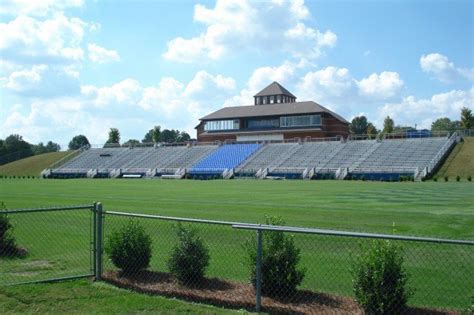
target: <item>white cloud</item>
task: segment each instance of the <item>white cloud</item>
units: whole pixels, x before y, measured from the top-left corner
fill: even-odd
[[[423,128],[430,128],[432,122],[437,119],[443,117],[448,117],[451,119],[459,119],[460,112],[462,107],[472,108],[472,104],[474,104],[474,87],[467,91],[461,90],[454,90],[444,93],[436,94],[428,99],[418,99],[414,96],[410,96],[403,98],[401,102],[395,103],[388,103],[383,106],[378,108],[379,117],[379,121],[383,121],[383,117],[389,116],[393,118],[396,124],[416,126]]]
[[[423,71],[431,75],[437,79],[441,81],[446,83],[454,81],[460,79],[474,80],[474,69],[461,68],[455,67],[454,63],[449,61],[448,57],[444,55],[437,53],[433,53],[426,55],[422,55],[420,59],[420,65]]]
[[[4,86],[9,89],[19,92],[29,89],[33,86],[37,85],[41,80],[41,74],[49,67],[46,65],[36,65],[30,70],[23,70],[12,72],[9,76],[5,85]]]
[[[170,128],[184,130],[194,137],[195,133],[194,127],[197,123],[199,118],[211,111],[216,110],[235,89],[235,83],[234,79],[220,75],[213,75],[200,70],[189,82],[184,83],[172,78],[162,78],[156,86],[144,86],[139,81],[129,78],[108,86],[99,87],[91,85],[85,85],[81,87],[81,93],[74,97],[59,97],[48,99],[34,99],[29,103],[11,110],[0,123],[0,138],[12,133],[22,134],[26,139],[33,142],[46,141],[50,139],[65,144],[75,135],[81,133],[86,135],[92,143],[99,144],[104,143],[109,127],[118,127],[124,140],[131,138],[141,139],[148,129],[155,125],[160,125],[164,128]],[[210,99],[206,93],[213,93],[214,97]]]
[[[338,68],[333,66],[329,66],[324,69],[306,73],[301,79],[297,86],[297,90],[306,98],[311,99],[319,99],[324,96],[329,96],[338,97],[342,96],[350,90],[353,84],[351,76],[347,68]]]
[[[167,51],[162,55],[167,59],[182,62],[192,62],[206,60],[217,60],[236,51],[267,51],[275,50],[289,53],[294,57],[316,58],[321,54],[321,49],[335,46],[337,39],[337,35],[330,31],[322,32],[307,25],[303,22],[309,17],[309,11],[302,1],[275,0],[268,2],[253,2],[246,0],[217,0],[215,7],[210,9],[200,4],[195,6],[194,21],[206,26],[206,30],[195,37],[187,39],[180,37],[175,38],[167,43]]]
[[[397,72],[391,72],[385,71],[379,74],[373,73],[367,77],[361,80],[356,82],[359,89],[359,94],[364,96],[371,97],[377,99],[386,99],[395,96],[399,91],[403,87],[404,83]]]
[[[101,64],[106,63],[120,61],[120,57],[117,51],[113,50],[109,50],[98,45],[93,43],[89,43],[91,44],[88,44],[88,51],[89,59],[93,62]]]
[[[84,0],[16,0],[3,0],[0,9],[0,14],[5,15],[23,15],[40,16],[44,16],[50,13],[63,10],[67,8],[80,7],[84,4]]]
[[[43,63],[68,62],[82,60],[84,54],[81,45],[87,23],[78,18],[71,18],[67,17],[62,13],[57,13],[52,18],[41,21],[31,17],[23,16],[19,16],[10,22],[4,23],[0,23],[0,51],[2,59],[21,64],[36,63],[34,64]]]

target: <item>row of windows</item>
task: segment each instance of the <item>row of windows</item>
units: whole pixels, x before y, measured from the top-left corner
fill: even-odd
[[[321,115],[302,115],[300,116],[284,116],[279,119],[270,119],[248,120],[246,128],[254,129],[265,128],[293,127],[316,126],[321,126]],[[236,130],[240,129],[240,125],[239,120],[220,120],[218,121],[207,121],[204,127],[204,131]]]
[[[320,126],[321,124],[321,116],[319,115],[304,115],[300,116],[288,116],[280,117],[280,127],[292,127],[313,126]]]
[[[284,95],[277,95],[273,96],[264,96],[256,97],[255,101],[256,103],[256,105],[268,104],[281,103],[286,103],[295,102],[295,98]]]
[[[227,130],[238,130],[240,127],[239,120],[222,120],[218,121],[207,121],[204,127],[205,131]]]

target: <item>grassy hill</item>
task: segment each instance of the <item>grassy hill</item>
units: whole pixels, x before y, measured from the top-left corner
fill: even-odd
[[[42,170],[43,170],[53,163],[61,159],[71,152],[68,151],[61,152],[55,152],[38,155],[19,160],[0,166],[0,175],[17,176],[39,176]]]
[[[453,180],[458,174],[461,178],[465,179],[469,176],[474,177],[474,137],[465,137],[464,142],[458,143],[439,171],[436,176],[441,177],[447,176]]]

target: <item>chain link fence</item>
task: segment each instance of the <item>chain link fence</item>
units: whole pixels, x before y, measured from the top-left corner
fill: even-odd
[[[280,221],[268,221],[266,225],[169,217],[103,210],[99,205],[62,209],[20,210],[8,211],[17,245],[25,248],[28,252],[26,257],[0,257],[0,285],[94,275],[96,279],[141,292],[234,308],[277,313],[311,314],[330,313],[371,313],[380,314],[409,313],[420,314],[469,312],[474,299],[474,241],[447,240],[300,228],[282,226]]]
[[[0,210],[0,285],[7,285],[58,280],[90,276],[94,275],[92,262],[93,258],[92,244],[93,234],[93,215],[94,205],[82,205],[80,206],[43,208],[29,209]]]

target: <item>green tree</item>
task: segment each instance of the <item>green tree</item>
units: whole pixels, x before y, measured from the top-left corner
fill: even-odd
[[[90,146],[89,140],[88,140],[86,136],[82,135],[75,135],[71,140],[68,145],[69,150],[76,150],[86,146]]]
[[[369,121],[367,128],[367,135],[368,135],[370,139],[372,139],[376,137],[378,132],[377,128],[371,123]]]
[[[141,143],[139,142],[141,141],[134,139],[129,139],[129,140],[123,143],[122,146],[125,147],[135,146]]]
[[[474,118],[470,109],[466,107],[463,107],[461,110],[461,118],[460,123],[462,128],[465,129],[471,129],[474,124]]]
[[[168,143],[172,143],[176,142],[179,134],[179,131],[175,130],[171,130],[165,129],[161,132],[161,141],[164,142]]]
[[[389,116],[387,116],[384,120],[383,133],[392,133],[394,130],[394,120]]]
[[[109,144],[119,144],[120,142],[120,133],[118,129],[116,128],[110,128],[110,130],[108,134],[108,140],[106,141],[106,145]]]
[[[150,129],[145,135],[141,142],[144,143],[152,143],[153,141],[153,129]]]
[[[364,116],[360,116],[353,118],[349,126],[350,131],[352,134],[359,135],[367,134],[368,122],[366,117]]]
[[[152,132],[151,134],[153,143],[158,143],[164,140],[161,139],[161,128],[160,126],[156,126],[151,130]]]
[[[27,157],[32,156],[34,153],[31,145],[23,139],[20,135],[16,134],[12,134],[5,139],[2,146],[3,148],[1,151],[5,152],[0,157],[0,165],[4,164],[21,159]]]
[[[456,129],[459,129],[461,123],[458,121],[451,121],[449,118],[445,117],[444,118],[440,118],[433,122],[431,126],[431,131],[452,131]]]
[[[181,143],[184,142],[190,141],[191,139],[190,135],[187,132],[183,131],[181,132],[180,132],[177,138],[177,142]]]

